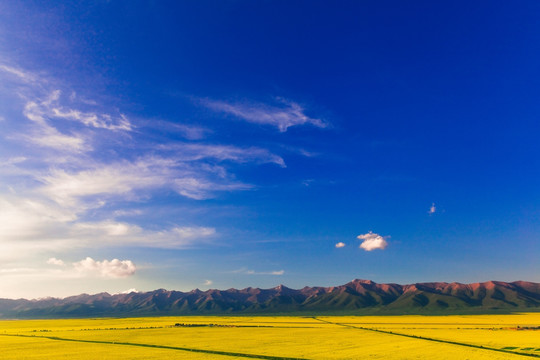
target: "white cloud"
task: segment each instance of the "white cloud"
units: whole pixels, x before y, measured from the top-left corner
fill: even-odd
[[[342,248],[346,246],[346,244],[342,242],[339,242],[335,244],[335,247],[338,248]]]
[[[63,134],[54,128],[47,126],[42,126],[40,131],[34,131],[29,135],[24,135],[20,137],[43,147],[50,148],[62,151],[68,151],[78,153],[90,150],[91,148],[82,137]]]
[[[9,166],[18,164],[23,162],[27,160],[27,158],[23,156],[19,156],[17,157],[13,157],[6,160],[0,161],[0,166],[4,167],[5,166]]]
[[[94,98],[93,94],[79,95],[55,79],[45,79],[40,73],[32,74],[18,68],[0,64],[0,82],[3,90],[11,90],[13,105],[19,108],[19,115],[11,114],[2,122],[7,125],[1,140],[9,141],[12,151],[0,160],[0,173],[2,186],[0,194],[0,259],[41,259],[52,254],[61,254],[76,249],[131,246],[175,249],[206,245],[213,242],[217,235],[216,229],[209,226],[198,226],[188,219],[170,219],[165,216],[150,229],[138,223],[142,218],[131,219],[126,217],[142,213],[126,211],[123,207],[132,208],[137,201],[137,207],[145,209],[144,215],[156,217],[161,215],[151,214],[153,195],[174,191],[187,198],[201,200],[215,197],[221,192],[252,190],[256,185],[242,183],[232,171],[237,164],[275,164],[285,168],[284,158],[266,149],[253,146],[238,146],[187,141],[203,139],[211,130],[196,126],[169,123],[167,135],[171,127],[184,138],[183,142],[170,141],[169,135],[159,140],[141,130],[138,119],[136,124],[120,111],[87,98]],[[292,125],[310,124],[322,127],[327,126],[321,120],[309,118],[298,104],[280,100],[277,105],[246,104],[245,121],[260,113],[266,116],[260,123],[274,124],[284,131]],[[36,262],[29,260],[25,266]]]
[[[357,238],[363,241],[359,247],[367,251],[371,251],[377,249],[383,250],[387,247],[388,243],[385,239],[390,237],[384,237],[378,234],[371,232],[357,236]]]
[[[163,184],[158,177],[156,180],[153,176],[148,177],[144,170],[137,172],[137,165],[120,166],[117,167],[113,166],[104,166],[100,168],[90,170],[86,170],[75,173],[69,173],[62,169],[53,169],[49,174],[42,177],[41,180],[45,185],[40,189],[41,193],[52,199],[58,203],[65,206],[76,206],[78,198],[94,195],[121,194],[126,194],[138,187],[158,186]]]
[[[0,240],[2,247],[0,257],[3,261],[24,258],[38,253],[54,251],[58,252],[71,250],[75,248],[95,248],[117,246],[131,246],[161,248],[184,248],[204,245],[213,239],[217,233],[215,228],[196,226],[174,226],[159,230],[147,230],[135,224],[110,220],[89,222],[79,218],[80,214],[76,211],[45,200],[19,198],[14,195],[0,195],[0,226],[2,230]]]
[[[114,259],[110,261],[106,260],[101,261],[97,261],[88,256],[86,259],[73,263],[75,270],[82,274],[89,275],[98,275],[107,278],[122,278],[134,275],[136,267],[131,260],[122,260]]]
[[[207,179],[199,179],[192,177],[186,177],[174,180],[174,184],[173,188],[180,194],[186,197],[197,200],[202,200],[214,197],[212,192],[219,191],[229,191],[248,190],[254,187],[252,185],[240,183],[225,183],[221,184],[206,180]]]
[[[279,270],[264,272],[259,272],[252,270],[243,270],[242,273],[244,273],[248,275],[269,275],[280,276],[284,274],[286,272],[283,270]]]
[[[0,70],[4,72],[17,77],[18,79],[24,81],[22,82],[30,83],[38,81],[38,78],[33,74],[27,71],[25,71],[19,68],[17,68],[3,64],[0,64]]]
[[[73,109],[66,109],[54,107],[51,110],[50,116],[54,118],[59,118],[77,121],[89,127],[99,128],[114,131],[122,130],[127,131],[132,131],[132,125],[126,117],[122,114],[115,120],[111,115],[105,114],[98,114],[90,112],[84,112]]]
[[[172,232],[182,239],[192,239],[210,236],[215,235],[215,229],[206,227],[176,227],[172,229]]]
[[[134,288],[132,288],[121,292],[120,294],[126,294],[136,293],[140,292],[136,289]]]
[[[231,161],[239,163],[273,163],[285,168],[285,162],[281,157],[272,153],[266,149],[251,147],[244,148],[235,146],[225,145],[198,144],[182,143],[174,143],[176,144],[160,146],[162,149],[175,151],[175,159],[183,161],[195,161],[210,158],[220,161]]]
[[[280,276],[284,274],[286,272],[283,270],[263,271],[259,271],[251,270],[245,267],[235,270],[229,272],[235,274],[256,275],[269,275]]]
[[[114,195],[129,196],[132,191],[138,189],[150,189],[163,186],[169,181],[168,175],[169,168],[158,160],[147,159],[138,161],[133,163],[127,162],[114,163],[105,165],[101,164],[91,168],[77,172],[68,172],[62,169],[52,169],[50,173],[40,178],[44,185],[40,189],[41,193],[61,204],[67,206],[75,206],[79,198],[97,195]]]
[[[134,246],[171,249],[194,248],[206,244],[211,243],[212,239],[217,235],[215,228],[207,227],[177,226],[167,230],[157,231],[144,231],[136,236],[127,236],[122,239],[117,239],[117,243],[123,241],[127,244]]]
[[[142,210],[138,209],[133,209],[129,210],[121,209],[123,210],[118,210],[114,211],[113,215],[116,217],[122,217],[139,216],[143,214],[144,213]]]
[[[92,112],[87,112],[72,108],[66,104],[61,103],[61,90],[53,90],[45,100],[38,102],[31,101],[26,104],[25,109],[25,114],[27,118],[35,122],[42,123],[53,120],[57,120],[61,119],[75,121],[89,127],[114,131],[131,131],[133,126],[123,113],[115,117],[109,114]]]
[[[78,217],[70,211],[62,208],[56,205],[33,199],[21,198],[14,196],[2,196],[0,193],[0,227],[2,230],[2,235],[1,239],[3,243],[9,240],[16,242],[25,239],[50,239],[50,236],[58,231],[64,231],[59,229],[64,224],[73,221]]]
[[[137,269],[134,263],[129,260],[120,260],[116,259],[110,260],[97,261],[88,256],[87,258],[80,261],[68,264],[61,260],[56,258],[51,258],[46,262],[53,267],[30,267],[18,266],[4,267],[0,268],[0,277],[3,284],[19,291],[19,287],[23,284],[33,283],[43,293],[51,296],[50,289],[42,288],[40,284],[47,284],[57,286],[61,283],[70,283],[74,286],[83,285],[91,283],[102,284],[100,279],[105,278],[117,279],[122,278],[126,278],[134,275]],[[14,296],[4,292],[4,296]],[[73,290],[67,292],[73,294]],[[136,291],[134,288],[129,291]],[[85,281],[81,282],[82,277]]]
[[[52,265],[60,266],[64,266],[65,265],[64,261],[60,260],[61,259],[57,259],[53,257],[47,260],[47,264]]]
[[[202,285],[209,286],[213,284],[213,281],[211,280],[205,280],[204,284]]]
[[[80,243],[87,245],[93,244],[104,246],[108,245],[112,246],[125,245],[158,248],[166,248],[170,249],[191,247],[199,245],[208,241],[217,234],[215,228],[209,227],[185,226],[176,226],[169,229],[157,231],[146,230],[136,225],[127,223],[122,223],[110,221],[92,223],[77,223],[72,226],[71,237],[76,237]]]
[[[62,152],[81,153],[91,151],[92,147],[90,143],[94,136],[86,130],[88,128],[103,129],[111,131],[131,131],[133,126],[127,118],[122,114],[115,116],[109,114],[103,113],[83,111],[73,107],[78,104],[66,104],[66,100],[62,101],[60,89],[49,92],[43,100],[33,96],[31,100],[27,100],[24,106],[23,115],[34,124],[25,134],[18,135],[18,138],[37,145],[43,147],[54,149]],[[85,126],[66,131],[67,127],[60,123],[59,120],[67,120],[76,122]],[[69,97],[73,101],[75,97]],[[59,131],[61,127],[65,131]],[[17,139],[17,135],[13,138]]]
[[[53,100],[55,95],[53,95],[40,103],[30,101],[26,103],[23,113],[25,117],[34,122],[35,126],[31,129],[29,134],[25,134],[20,137],[23,139],[32,142],[40,146],[47,147],[62,151],[79,152],[90,150],[90,147],[86,142],[83,136],[79,134],[66,134],[62,133],[56,128],[50,125],[46,118],[46,112],[44,108]]]
[[[138,226],[126,223],[115,222],[111,221],[104,221],[102,222],[98,222],[90,223],[86,222],[81,222],[74,224],[72,228],[78,235],[82,235],[105,236],[114,237],[130,235],[134,235],[139,233],[143,230]]]
[[[280,132],[285,132],[288,128],[292,126],[310,124],[323,129],[329,125],[320,119],[310,117],[305,114],[305,109],[297,103],[281,98],[276,98],[276,102],[273,105],[257,102],[231,103],[223,101],[211,100],[206,99],[201,101],[204,106],[214,111],[229,114],[248,122],[276,126]]]
[[[199,140],[205,138],[206,134],[210,132],[210,130],[205,128],[196,126],[181,124],[173,124],[172,126],[174,130],[175,130],[182,134],[184,138],[188,139],[189,140]]]
[[[236,181],[227,180],[228,174],[222,167],[203,166],[183,162],[175,159],[155,157],[150,157],[131,162],[125,161],[108,164],[97,164],[90,168],[76,172],[69,172],[63,169],[53,168],[46,174],[37,178],[44,184],[39,190],[42,194],[64,206],[81,206],[81,200],[95,196],[99,196],[102,202],[111,197],[120,197],[126,199],[132,199],[135,195],[135,191],[138,190],[137,194],[141,195],[140,190],[147,191],[166,187],[174,189],[179,194],[192,199],[201,200],[215,197],[215,192],[249,190],[254,186]]]
[[[435,203],[432,203],[432,204],[429,210],[428,209],[428,214],[430,214],[430,215],[435,213],[436,212],[436,208]]]

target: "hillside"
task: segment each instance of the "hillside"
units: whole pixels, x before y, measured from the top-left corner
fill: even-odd
[[[468,284],[435,282],[405,285],[393,284],[380,284],[367,280],[354,280],[344,285],[332,287],[307,287],[297,290],[288,288],[282,285],[269,289],[254,288],[201,291],[197,289],[189,292],[171,291],[161,289],[149,292],[111,295],[107,293],[91,295],[84,294],[61,299],[53,298],[34,300],[17,299],[0,299],[0,318],[55,318],[78,317],[119,316],[243,314],[303,313],[308,314],[401,314],[448,314],[471,313],[492,313],[522,311],[540,311],[540,283],[518,281],[509,283],[496,281]]]

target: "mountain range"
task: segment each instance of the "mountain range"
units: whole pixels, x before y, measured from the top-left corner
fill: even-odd
[[[65,298],[52,298],[31,300],[21,299],[0,299],[0,318],[61,318],[125,316],[256,314],[344,314],[352,315],[437,314],[497,313],[521,311],[540,311],[540,283],[520,281],[510,282],[493,281],[468,284],[438,282],[403,285],[395,284],[379,284],[369,280],[360,280],[356,279],[344,285],[329,287],[306,287],[297,290],[288,288],[282,285],[269,289],[254,288],[219,290],[214,289],[203,291],[196,289],[189,292],[171,291],[161,289],[148,292],[132,292],[128,294],[115,294],[101,293],[93,295],[84,294]]]

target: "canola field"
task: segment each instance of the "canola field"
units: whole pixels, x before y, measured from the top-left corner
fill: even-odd
[[[508,315],[427,316],[330,316],[304,317],[294,316],[222,317],[215,316],[187,317],[113,318],[54,320],[0,320],[0,359],[9,359],[180,359],[326,359],[515,359],[540,358],[540,312]]]

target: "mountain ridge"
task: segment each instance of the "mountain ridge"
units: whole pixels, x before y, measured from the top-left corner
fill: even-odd
[[[186,292],[162,289],[146,292],[133,292],[125,294],[111,294],[104,292],[92,295],[82,294],[63,298],[27,299],[0,299],[0,318],[62,318],[124,316],[255,314],[313,314],[328,313],[356,315],[434,314],[490,313],[525,311],[540,311],[540,283],[521,281],[508,282],[490,281],[467,284],[439,282],[431,282],[402,285],[394,283],[380,284],[370,280],[356,279],[342,285],[327,287],[306,287],[299,289],[293,289],[280,285],[269,289],[253,288],[219,290],[211,289],[204,291],[197,289]]]

